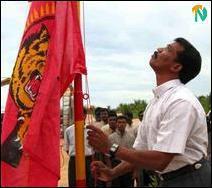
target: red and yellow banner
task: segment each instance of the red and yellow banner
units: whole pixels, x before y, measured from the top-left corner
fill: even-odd
[[[10,85],[6,108],[3,122],[1,144],[1,186],[56,186],[60,175],[59,153],[60,105],[60,98],[66,89],[73,80],[76,74],[86,74],[85,60],[77,10],[77,2],[61,1],[39,1],[32,2],[27,20],[18,55],[12,75]]]

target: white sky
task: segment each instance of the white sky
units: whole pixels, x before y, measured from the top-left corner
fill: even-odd
[[[170,2],[156,1],[152,2],[138,1],[123,2],[85,1],[84,4],[86,61],[88,70],[88,77],[91,99],[91,103],[96,106],[107,106],[116,107],[121,103],[128,103],[132,102],[136,99],[146,100],[147,102],[153,97],[152,90],[155,86],[155,77],[154,73],[149,66],[149,60],[151,55],[157,48],[165,45],[177,37],[183,37],[189,40],[200,52],[202,56],[202,68],[200,74],[187,85],[197,96],[202,95],[208,95],[211,90],[211,2],[207,1],[190,1]],[[28,3],[25,1],[1,1],[1,77],[10,77],[16,58],[21,40],[28,11]],[[205,21],[201,21],[195,22],[192,7],[197,4],[202,4],[207,10],[208,15]],[[5,108],[8,86],[1,87],[1,109]]]

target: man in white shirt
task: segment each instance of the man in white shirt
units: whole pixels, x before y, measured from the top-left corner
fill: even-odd
[[[126,131],[127,131],[135,135],[135,130],[137,126],[137,125],[133,123],[133,113],[129,111],[128,111],[123,114],[123,115],[127,117],[127,122]]]
[[[211,186],[211,168],[207,160],[205,160],[207,153],[208,140],[205,113],[201,105],[197,99],[184,85],[199,74],[201,67],[201,57],[198,51],[186,40],[182,38],[176,38],[173,43],[167,45],[166,47],[157,49],[152,56],[150,60],[150,64],[156,75],[157,86],[153,91],[154,97],[145,110],[143,120],[139,127],[137,136],[134,145],[134,149],[129,149],[116,145],[111,145],[106,135],[99,129],[91,125],[86,128],[90,129],[89,133],[88,141],[94,148],[123,160],[121,164],[111,170],[101,162],[96,162],[92,163],[92,171],[96,171],[99,179],[106,181],[121,175],[133,169],[137,166],[150,170],[155,174],[159,181],[159,186],[166,187],[191,187],[195,186],[202,187],[207,187]]]
[[[116,131],[116,127],[117,127],[116,123],[117,119],[117,115],[116,112],[112,111],[110,113],[109,111],[108,120],[108,124],[103,126],[101,129],[105,134],[109,136],[110,135]]]
[[[109,112],[107,108],[100,108],[99,111],[99,113],[101,121],[97,121],[92,125],[94,125],[99,128],[101,128],[106,125],[108,125],[108,114]]]
[[[69,187],[74,187],[76,186],[75,165],[75,126],[74,124],[66,128],[64,136],[64,150],[68,153],[70,157],[69,162],[68,173],[68,177]],[[87,138],[87,130],[85,127],[84,131],[84,135],[85,151],[86,172],[86,183],[87,187],[93,187],[94,185],[94,180],[91,173],[90,169],[90,165],[92,161],[92,156],[94,153],[93,149],[91,147],[88,143]],[[84,109],[85,119],[86,117],[86,110]]]

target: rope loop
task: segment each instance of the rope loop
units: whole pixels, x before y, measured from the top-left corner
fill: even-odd
[[[90,99],[89,98],[89,94],[88,93],[84,93],[83,95],[83,99],[86,100]]]

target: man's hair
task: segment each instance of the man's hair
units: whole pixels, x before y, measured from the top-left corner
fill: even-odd
[[[132,121],[133,117],[133,113],[129,111],[128,111],[123,114],[127,119],[127,123],[130,125],[132,125],[133,122]]]
[[[143,112],[145,111],[141,110],[138,112],[138,116],[141,114],[145,113]]]
[[[124,113],[124,117],[125,116],[130,119],[133,119],[133,113],[129,111],[128,111]]]
[[[117,117],[117,116],[116,112],[111,110],[110,112],[109,110],[109,114],[108,117]]]
[[[96,109],[95,107],[95,113],[94,111],[95,115],[99,115],[100,113],[101,107],[97,107]]]
[[[107,114],[109,112],[107,108],[101,108],[100,110],[100,114],[101,112],[105,112],[106,110]]]
[[[83,111],[84,115],[87,115],[87,110],[84,106],[83,108]]]
[[[194,78],[198,75],[201,69],[201,56],[198,50],[189,42],[186,39],[182,38],[176,38],[174,41],[180,44],[184,49],[183,51],[177,53],[177,56],[176,61],[182,64],[182,68],[180,72],[179,73],[179,78],[181,81],[181,82],[185,84]]]
[[[117,121],[120,119],[125,119],[127,123],[127,119],[128,120],[126,116],[122,115],[121,115],[117,117]]]

